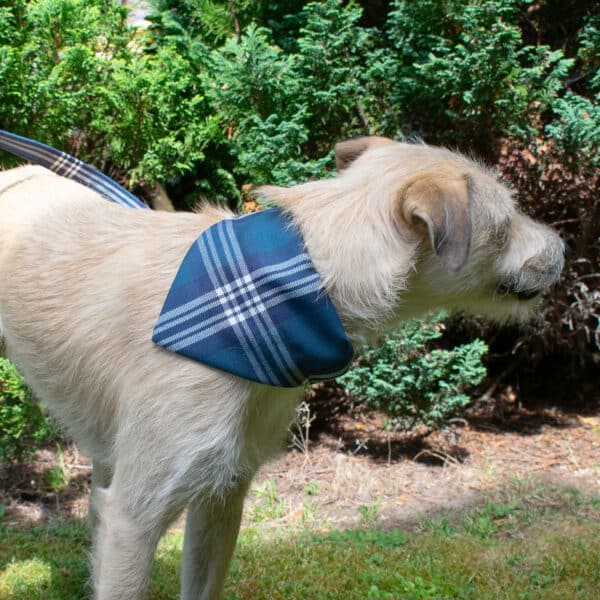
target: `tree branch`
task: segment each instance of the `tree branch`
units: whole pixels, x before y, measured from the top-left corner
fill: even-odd
[[[236,10],[234,0],[229,0],[229,6],[233,22],[237,43],[240,43],[241,37],[241,31],[239,21]]]

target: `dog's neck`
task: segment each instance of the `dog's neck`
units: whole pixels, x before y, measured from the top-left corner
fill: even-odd
[[[339,179],[313,182],[291,188],[261,187],[258,193],[267,200],[283,208],[301,233],[314,265],[323,280],[324,286],[337,309],[348,335],[353,341],[361,342],[378,336],[387,325],[394,321],[401,293],[405,288],[408,272],[398,270],[399,261],[393,258],[415,252],[415,247],[402,242],[389,215],[381,214],[390,208],[385,198],[375,198],[367,193],[363,196],[345,189]]]

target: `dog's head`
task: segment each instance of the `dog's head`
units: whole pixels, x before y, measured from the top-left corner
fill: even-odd
[[[563,265],[564,243],[552,229],[532,220],[517,209],[510,190],[499,182],[495,174],[463,156],[444,149],[418,144],[397,143],[382,137],[367,137],[340,142],[336,147],[336,165],[342,176],[350,178],[362,173],[371,178],[373,187],[377,188],[389,206],[400,235],[407,239],[416,239],[418,249],[415,257],[414,272],[403,303],[410,302],[409,297],[424,296],[447,307],[484,313],[497,318],[523,318],[529,315],[541,292],[558,281]]]
[[[335,150],[338,175],[335,179],[301,185],[291,189],[269,188],[265,194],[291,211],[301,228],[314,261],[343,314],[363,315],[371,323],[408,318],[438,307],[480,313],[501,320],[523,320],[530,315],[541,292],[558,281],[563,265],[563,242],[552,229],[530,219],[517,209],[510,190],[498,180],[494,173],[472,160],[443,148],[395,142],[382,137],[364,137],[338,143]]]

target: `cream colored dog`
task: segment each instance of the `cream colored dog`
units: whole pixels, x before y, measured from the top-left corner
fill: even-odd
[[[268,387],[219,372],[152,344],[153,327],[171,282],[186,251],[203,229],[231,214],[219,209],[173,214],[124,208],[106,201],[92,191],[40,168],[29,166],[0,173],[0,335],[5,353],[19,368],[34,391],[93,460],[91,518],[95,528],[93,574],[95,597],[99,600],[136,600],[144,596],[156,545],[169,523],[188,507],[182,570],[183,600],[218,599],[238,533],[244,496],[257,468],[279,449],[303,390]],[[382,138],[361,138],[340,143],[335,149],[339,176],[286,189],[266,186],[259,194],[285,209],[301,231],[313,261],[350,336],[354,340],[372,339],[402,320],[439,307],[483,313],[499,319],[528,317],[540,291],[558,280],[563,262],[563,243],[553,231],[518,212],[509,191],[491,174],[470,160],[440,148],[392,142]]]

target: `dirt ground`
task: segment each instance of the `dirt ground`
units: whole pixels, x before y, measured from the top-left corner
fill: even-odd
[[[338,528],[372,524],[387,528],[398,527],[409,529],[425,517],[449,509],[472,506],[482,502],[490,492],[496,493],[520,480],[541,479],[557,486],[573,486],[590,495],[600,495],[600,406],[588,403],[585,411],[550,408],[526,409],[509,396],[501,402],[481,403],[463,419],[456,420],[448,430],[435,433],[424,438],[388,433],[382,429],[382,416],[339,408],[341,403],[329,402],[310,413],[317,418],[311,424],[308,448],[297,432],[295,445],[303,449],[290,449],[260,470],[246,505],[245,524],[267,521],[274,526],[311,522],[319,527]],[[0,468],[0,503],[5,509],[3,524],[25,527],[54,519],[86,516],[91,469],[90,460],[79,454],[75,445],[63,445],[59,454],[55,448],[43,449],[33,461],[18,466]]]

